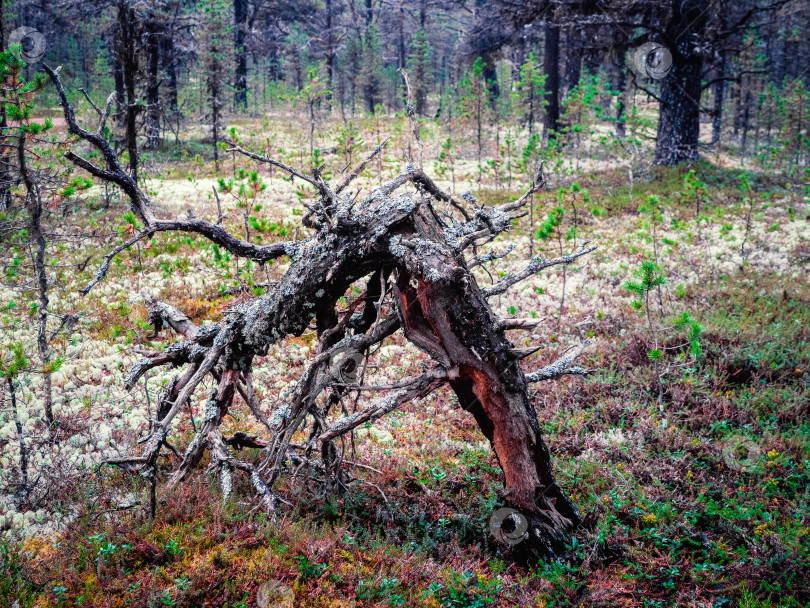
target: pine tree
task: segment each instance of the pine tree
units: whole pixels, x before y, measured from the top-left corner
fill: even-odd
[[[542,111],[546,103],[544,90],[546,75],[538,68],[533,52],[529,52],[526,62],[520,68],[520,77],[515,94],[523,108],[523,120],[527,127],[530,136],[534,134],[534,127],[537,114]]]
[[[473,124],[476,144],[478,176],[477,180],[479,185],[481,184],[483,167],[482,155],[484,131],[484,123],[489,105],[486,84],[484,79],[485,63],[479,56],[474,62],[471,71],[465,74],[459,84],[460,94],[460,101],[464,118]]]
[[[420,28],[414,37],[411,44],[411,52],[408,62],[408,67],[412,80],[412,88],[416,112],[420,115],[425,115],[427,112],[427,99],[430,82],[430,48],[424,30]]]
[[[373,114],[376,106],[381,100],[383,73],[381,58],[382,50],[379,32],[376,26],[372,24],[368,27],[362,49],[362,66],[360,72],[360,78],[367,114]]]
[[[808,153],[810,140],[805,133],[810,119],[807,106],[807,93],[803,81],[799,78],[788,91],[784,91],[785,99],[784,120],[779,139],[782,146],[780,157],[787,162],[788,173],[793,175],[796,168],[800,166],[803,157]]]
[[[206,30],[207,48],[203,59],[206,78],[208,117],[212,135],[213,157],[216,171],[219,171],[219,142],[223,127],[222,122],[222,109],[224,105],[224,88],[225,76],[223,67],[227,47],[226,40],[226,26],[225,22],[226,6],[223,0],[208,0],[203,7],[203,11],[206,16]]]

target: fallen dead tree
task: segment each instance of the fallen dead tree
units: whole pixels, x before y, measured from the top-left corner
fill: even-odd
[[[408,105],[416,153],[406,172],[359,200],[345,194],[348,186],[380,151],[380,146],[335,184],[323,180],[320,167],[308,175],[275,160],[238,148],[234,150],[262,163],[269,163],[314,187],[318,193],[301,222],[310,234],[301,240],[258,245],[241,240],[216,223],[197,218],[159,219],[147,195],[121,166],[115,152],[101,134],[112,98],[100,115],[99,129],[94,133],[79,126],[56,71],[45,68],[58,90],[70,132],[101,153],[103,167],[69,151],[67,158],[99,179],[117,184],[128,196],[133,210],[144,223],[142,230],[108,253],[93,282],[81,292],[86,293],[103,278],[114,256],[140,240],[165,230],[200,234],[232,253],[261,263],[284,256],[291,260],[287,272],[267,294],[229,309],[220,323],[200,328],[170,304],[150,301],[150,318],[156,333],[167,325],[185,338],[135,365],[125,380],[128,390],[151,368],[168,365],[181,368],[160,399],[151,436],[138,457],[117,459],[113,464],[152,475],[162,446],[201,381],[210,376],[218,383],[206,398],[202,426],[185,450],[169,484],[176,484],[188,477],[208,451],[227,500],[234,470],[246,473],[269,510],[281,500],[272,490],[282,472],[311,462],[314,453],[327,491],[340,490],[344,485],[342,438],[360,425],[371,422],[447,384],[457,394],[460,406],[472,414],[494,449],[504,473],[507,503],[528,516],[528,538],[518,548],[540,557],[559,555],[581,519],[575,507],[554,479],[551,462],[528,391],[529,384],[585,372],[572,364],[588,342],[583,343],[540,370],[524,374],[519,363],[529,352],[514,347],[504,332],[535,328],[536,322],[497,318],[487,300],[548,267],[569,264],[596,248],[584,243],[573,253],[553,259],[532,258],[522,271],[506,276],[487,289],[479,286],[470,268],[494,258],[479,254],[479,249],[510,228],[531,196],[543,186],[542,173],[519,200],[487,209],[469,195],[460,202],[442,191],[423,170],[422,148],[412,106]],[[304,333],[314,321],[319,341],[317,352],[282,409],[268,419],[255,401],[251,365],[275,343]],[[421,375],[389,386],[365,386],[359,370],[372,350],[397,331],[430,356],[432,363]],[[267,432],[262,439],[243,435],[225,438],[219,428],[238,392]],[[263,459],[255,465],[234,457],[231,447],[262,447]],[[350,415],[340,405],[349,395],[383,394],[363,400],[365,407]],[[310,429],[299,456],[292,456],[290,446],[296,431]],[[355,284],[363,293],[341,312],[337,302]]]

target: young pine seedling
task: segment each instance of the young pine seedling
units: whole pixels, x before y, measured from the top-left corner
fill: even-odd
[[[564,255],[562,224],[565,212],[562,207],[556,207],[547,217],[543,224],[539,228],[536,235],[539,240],[544,241],[549,240],[556,237],[559,245],[560,255]],[[563,286],[556,328],[559,329],[565,299],[566,277],[566,273],[567,265],[563,265]]]
[[[660,268],[660,263],[658,251],[658,243],[657,226],[663,221],[663,216],[659,198],[655,195],[650,195],[646,203],[640,205],[639,212],[647,216],[651,227],[651,236],[653,245],[654,261],[655,267]],[[665,283],[661,283],[656,286],[657,297],[659,306],[659,313],[662,318],[664,314],[663,307],[663,300],[661,286]]]
[[[699,340],[702,329],[701,325],[685,313],[669,328],[661,328],[653,320],[650,307],[650,292],[666,284],[666,279],[660,268],[650,261],[644,261],[639,269],[634,271],[636,281],[630,280],[624,284],[624,288],[636,295],[637,299],[633,301],[633,307],[641,312],[647,320],[648,329],[653,346],[648,355],[654,366],[658,391],[658,402],[660,411],[663,411],[663,377],[671,371],[677,364],[665,364],[664,352],[667,348],[661,346],[659,340],[659,334],[665,331],[682,329],[688,327],[689,331],[687,336],[690,354],[694,361],[701,355],[701,349]]]

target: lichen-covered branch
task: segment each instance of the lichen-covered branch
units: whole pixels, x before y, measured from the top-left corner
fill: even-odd
[[[525,513],[530,522],[530,546],[537,556],[549,557],[561,554],[581,517],[553,475],[550,458],[529,394],[528,383],[584,371],[572,365],[587,341],[535,373],[524,375],[520,361],[539,348],[516,348],[505,334],[508,329],[534,329],[539,321],[497,318],[487,299],[551,266],[571,263],[595,249],[584,244],[572,254],[548,260],[536,257],[521,271],[508,275],[489,289],[481,289],[471,268],[493,262],[513,252],[465,255],[466,251],[510,229],[522,206],[545,183],[541,172],[523,197],[499,207],[484,207],[469,193],[459,202],[442,191],[422,170],[422,144],[413,107],[408,112],[417,149],[416,165],[358,199],[341,194],[382,148],[380,144],[332,189],[318,166],[310,177],[287,165],[234,146],[233,151],[280,168],[314,186],[317,191],[302,224],[317,228],[296,242],[259,246],[234,237],[220,225],[197,219],[156,219],[148,198],[122,169],[108,144],[77,125],[57,74],[49,72],[58,88],[70,131],[102,152],[106,169],[74,156],[70,158],[99,177],[122,185],[146,225],[139,238],[162,231],[195,232],[241,256],[261,261],[284,255],[290,258],[288,269],[262,296],[247,299],[227,310],[219,324],[199,327],[181,311],[146,294],[154,340],[167,325],[185,339],[139,361],[128,374],[125,385],[130,389],[146,371],[162,365],[185,366],[162,394],[153,427],[142,453],[113,463],[138,470],[154,471],[160,448],[168,442],[174,420],[206,378],[217,382],[205,401],[202,423],[170,479],[173,485],[188,477],[210,452],[212,469],[219,474],[225,499],[232,493],[232,471],[244,471],[268,508],[284,500],[273,492],[278,477],[291,470],[293,483],[301,466],[317,466],[326,492],[344,490],[346,485],[340,436],[448,385],[493,447],[503,470],[507,502]],[[253,371],[275,343],[315,330],[319,346],[292,390],[274,398],[274,413],[265,417],[258,402]],[[432,360],[414,379],[397,384],[373,379],[375,352],[398,331]],[[261,426],[257,438],[225,441],[221,429],[223,417],[239,404],[238,393]],[[290,456],[295,434],[303,435],[300,455]],[[236,460],[230,450],[244,447],[246,457]],[[350,414],[345,399],[353,399],[357,410]],[[257,429],[245,428],[238,437],[244,438]],[[464,219],[448,212],[453,206]]]
[[[572,348],[555,361],[549,364],[537,371],[526,375],[527,382],[531,383],[558,378],[564,375],[583,375],[587,373],[585,369],[578,367],[570,367],[575,360],[587,347],[591,343],[589,339],[580,342],[577,346]]]
[[[547,260],[543,260],[540,255],[535,256],[524,270],[514,274],[508,275],[491,287],[484,289],[484,293],[488,297],[502,294],[511,286],[543,270],[552,266],[563,264],[567,265],[573,262],[577,259],[595,250],[597,246],[587,247],[589,241],[584,241],[577,250],[577,251],[571,254]]]

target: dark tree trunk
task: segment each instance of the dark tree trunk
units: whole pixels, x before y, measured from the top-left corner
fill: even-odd
[[[724,105],[725,77],[726,57],[725,52],[721,50],[718,62],[716,78],[717,76],[718,80],[714,86],[714,106],[712,120],[712,144],[719,144],[722,130],[723,107]]]
[[[268,60],[268,77],[272,82],[276,82],[280,81],[282,77],[281,62],[278,43],[275,38],[275,35],[271,34],[268,45],[267,62]]]
[[[137,33],[137,17],[134,10],[126,0],[120,0],[118,7],[118,18],[120,33],[120,48],[118,52],[122,68],[126,106],[124,114],[124,120],[126,131],[126,143],[129,159],[130,176],[137,182],[138,178],[137,123],[137,116],[139,109],[136,88],[136,77],[138,73],[138,61],[136,49]]]
[[[747,140],[750,123],[749,116],[750,118],[750,110],[752,102],[752,95],[750,90],[745,91],[745,97],[742,121],[742,133],[740,149],[741,156],[744,160],[746,154]]]
[[[699,119],[699,106],[701,94],[701,75],[702,61],[699,55],[693,54],[674,61],[670,73],[661,83],[661,100],[654,160],[654,164],[670,165],[685,161],[695,161],[698,157]]]
[[[235,63],[234,86],[234,107],[238,110],[247,108],[247,52],[245,46],[247,19],[248,0],[233,0],[234,14],[234,49]]]
[[[618,92],[616,110],[616,125],[615,130],[617,137],[624,138],[626,135],[626,108],[627,92],[625,59],[627,52],[627,47],[623,44],[616,48],[617,55],[615,59],[616,75],[615,87]]]
[[[565,70],[564,85],[566,96],[580,83],[583,53],[584,38],[582,29],[573,29],[566,32],[566,47]]]
[[[559,97],[560,80],[559,75],[559,50],[560,36],[559,27],[553,22],[554,16],[550,15],[546,21],[545,30],[544,53],[544,68],[546,73],[545,90],[547,105],[544,120],[545,131],[544,136],[547,140],[555,138],[559,128],[559,118],[560,114]]]
[[[654,164],[670,165],[685,161],[695,161],[698,157],[700,106],[702,89],[701,78],[703,58],[694,40],[703,34],[706,23],[709,0],[672,0],[671,16],[666,28],[666,37],[671,42],[668,46],[672,61],[671,72],[661,80],[661,95]]]
[[[399,14],[399,23],[398,25],[399,29],[398,52],[399,67],[404,69],[406,66],[406,53],[404,31],[405,14],[404,9],[404,5],[400,3]]]
[[[164,69],[166,72],[167,78],[166,97],[168,113],[173,116],[178,112],[178,88],[177,59],[173,36],[169,35],[163,37],[161,41],[161,53]]]
[[[145,132],[145,148],[150,149],[157,148],[161,143],[160,120],[159,73],[160,51],[160,36],[159,32],[160,26],[154,16],[145,24],[147,67],[146,109]]]
[[[126,110],[126,95],[124,81],[123,66],[114,50],[112,61],[112,70],[114,82],[115,99],[116,105],[115,113],[119,126],[122,125]],[[118,40],[116,40],[116,46],[119,46]]]
[[[490,104],[494,107],[500,96],[500,89],[497,77],[497,70],[496,57],[493,55],[487,55],[483,57],[484,63],[483,75]]]
[[[331,106],[332,93],[334,86],[334,74],[335,44],[333,27],[332,0],[326,0],[325,4],[326,20],[326,56],[327,82],[328,90],[326,94],[327,98]]]
[[[37,344],[43,368],[50,368],[51,352],[48,344],[47,333],[48,305],[49,306],[46,256],[47,250],[47,245],[41,223],[43,206],[39,186],[35,184],[26,165],[25,136],[23,132],[19,138],[17,151],[19,168],[26,191],[26,195],[29,208],[31,236],[36,244],[36,253],[34,257],[34,264],[39,291],[37,313],[38,321]],[[46,420],[50,426],[54,422],[52,406],[52,389],[50,372],[45,372],[43,376],[43,406]]]
[[[732,97],[734,101],[733,128],[733,136],[736,142],[739,140],[739,131],[742,125],[743,113],[743,107],[742,107],[744,95],[743,91],[745,87],[746,77],[741,74],[737,77],[736,86],[732,88]]]
[[[212,148],[214,161],[216,170],[219,171],[219,154],[218,145],[220,134],[220,115],[222,104],[221,68],[218,56],[218,49],[212,46],[207,85],[209,99],[212,136]]]
[[[0,212],[5,211],[10,205],[11,198],[10,194],[12,183],[11,185],[10,157],[9,152],[4,145],[0,150]],[[5,49],[3,28],[4,24],[4,9],[3,0],[0,0],[0,49]],[[0,133],[5,134],[5,130],[7,126],[7,117],[4,105],[0,105]]]

